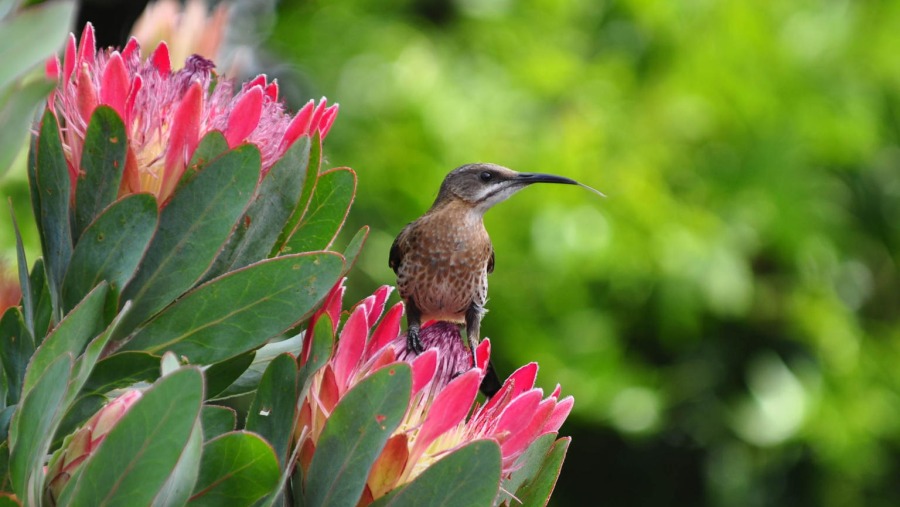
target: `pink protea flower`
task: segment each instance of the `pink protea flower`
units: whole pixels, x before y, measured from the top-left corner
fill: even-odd
[[[335,119],[338,105],[327,106],[327,100],[310,101],[293,117],[278,99],[278,85],[261,75],[247,83],[235,94],[232,81],[216,76],[212,62],[196,55],[188,58],[183,69],[172,71],[167,44],[161,43],[145,61],[137,40],[132,38],[122,50],[96,50],[93,27],[88,23],[79,43],[70,35],[62,62],[52,58],[47,67],[48,75],[59,78],[59,87],[50,95],[49,106],[58,118],[73,188],[81,172],[80,163],[86,128],[93,112],[99,104],[112,107],[125,122],[128,147],[126,165],[120,193],[149,192],[155,194],[161,206],[171,196],[201,138],[214,129],[222,132],[230,147],[247,142],[257,145],[262,153],[262,176],[299,137],[317,132],[324,139]]]
[[[56,500],[69,480],[84,461],[92,455],[115,425],[136,402],[141,398],[142,394],[140,390],[129,390],[104,406],[77,430],[66,438],[61,447],[52,457],[47,468],[47,481],[45,489],[45,501],[50,505],[56,505]]]
[[[317,440],[330,414],[341,398],[361,380],[376,370],[401,361],[410,364],[412,372],[412,394],[409,406],[400,426],[388,440],[381,454],[372,467],[359,505],[366,505],[418,476],[433,463],[448,453],[474,440],[489,439],[497,442],[501,450],[504,478],[513,472],[516,459],[541,435],[556,433],[572,409],[574,401],[571,396],[561,399],[559,386],[546,398],[541,388],[534,387],[538,366],[534,362],[520,368],[507,379],[498,393],[483,404],[477,403],[478,390],[489,359],[490,343],[487,339],[478,346],[473,357],[464,344],[458,326],[445,322],[425,323],[420,337],[427,350],[416,357],[407,350],[405,335],[400,335],[400,323],[403,312],[402,302],[393,306],[377,324],[392,288],[384,286],[356,306],[343,325],[333,357],[313,378],[309,392],[301,404],[297,429],[300,467],[307,470],[315,450]],[[319,315],[328,314],[337,323],[344,289],[341,280],[326,299],[326,304],[312,320],[311,329]],[[302,363],[308,351],[304,351],[299,358]]]

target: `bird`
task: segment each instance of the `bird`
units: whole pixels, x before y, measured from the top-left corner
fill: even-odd
[[[603,194],[572,179],[551,174],[518,172],[492,163],[473,163],[458,167],[445,176],[433,205],[421,217],[405,226],[393,242],[389,256],[389,267],[396,273],[398,292],[405,305],[407,320],[407,348],[417,354],[423,350],[419,337],[421,323],[430,320],[465,324],[467,344],[473,353],[480,340],[480,327],[487,300],[488,285],[487,276],[494,271],[495,253],[483,220],[485,212],[524,188],[536,183],[579,185],[599,194]],[[481,388],[487,396],[493,395],[501,386],[491,365]]]

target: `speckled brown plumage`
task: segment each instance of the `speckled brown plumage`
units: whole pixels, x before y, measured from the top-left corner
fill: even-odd
[[[467,312],[473,304],[481,309],[487,301],[487,275],[493,268],[493,251],[491,242],[480,215],[472,211],[472,207],[460,201],[450,201],[406,226],[397,238],[392,249],[391,266],[396,271],[399,294],[405,301],[412,300],[420,312],[422,320],[436,320],[463,323]],[[472,336],[469,341],[478,340]]]

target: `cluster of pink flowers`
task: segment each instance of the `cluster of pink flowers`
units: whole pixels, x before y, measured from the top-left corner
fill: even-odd
[[[400,426],[390,438],[371,471],[360,504],[364,505],[413,479],[438,459],[472,441],[483,439],[495,440],[500,446],[505,477],[512,472],[517,458],[541,435],[556,433],[572,409],[574,401],[571,396],[560,399],[559,385],[547,397],[535,384],[538,367],[534,362],[517,369],[506,381],[498,393],[483,403],[477,402],[479,385],[484,376],[490,353],[490,341],[484,340],[472,355],[465,346],[458,327],[447,322],[425,323],[420,337],[427,351],[417,356],[407,351],[405,335],[400,333],[403,303],[396,304],[381,318],[387,298],[393,288],[383,286],[353,309],[342,328],[334,355],[314,378],[306,398],[301,405],[298,428],[301,466],[306,469],[311,462],[318,438],[329,416],[344,395],[370,373],[401,361],[408,363],[412,371],[412,393],[410,403]],[[320,315],[327,313],[333,322],[339,322],[344,287],[341,281],[332,291],[323,307],[310,324],[311,330]],[[305,362],[308,349],[301,352],[300,361]]]
[[[125,122],[128,148],[121,193],[152,192],[163,205],[174,190],[201,138],[210,131],[221,131],[231,148],[246,141],[255,144],[262,153],[262,176],[300,136],[318,133],[322,139],[326,136],[337,115],[338,105],[327,106],[327,100],[310,101],[295,115],[289,114],[279,99],[277,82],[268,82],[266,76],[261,75],[245,84],[235,94],[232,81],[216,76],[212,62],[196,55],[188,58],[183,69],[173,71],[166,44],[162,43],[144,60],[137,40],[132,38],[122,50],[96,51],[93,26],[87,24],[79,43],[70,35],[62,62],[53,57],[47,64],[47,74],[60,80],[59,88],[51,95],[50,104],[60,123],[65,151],[73,186],[77,184],[86,129],[93,112],[100,104],[114,109]]]

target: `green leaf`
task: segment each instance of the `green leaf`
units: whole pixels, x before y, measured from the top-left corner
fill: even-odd
[[[126,163],[127,138],[123,121],[112,107],[100,105],[92,113],[86,132],[80,164],[80,170],[75,187],[76,197],[74,211],[73,238],[77,241],[81,234],[100,214],[108,206],[117,198]]]
[[[81,354],[88,342],[102,330],[102,311],[108,287],[106,283],[102,283],[90,293],[60,323],[36,350],[30,362],[24,378],[23,392],[27,393],[37,379],[41,375],[48,365],[62,355],[67,354],[74,358]]]
[[[453,452],[431,465],[414,480],[391,494],[372,503],[372,507],[394,507],[414,505],[418,507],[455,507],[486,506],[491,504],[498,491],[502,469],[500,449],[496,442],[489,440],[479,440],[471,443]]]
[[[159,366],[160,358],[151,354],[140,352],[127,352],[115,354],[99,361],[94,368],[83,389],[87,393],[103,394],[115,389],[122,388],[141,382],[154,382],[160,375]]]
[[[384,367],[365,378],[344,395],[326,422],[318,441],[305,482],[305,505],[312,507],[332,505],[355,505],[363,491],[369,470],[390,436],[399,424],[408,407],[411,390],[411,370],[407,364],[398,363]]]
[[[62,315],[60,305],[60,287],[72,253],[72,236],[69,216],[70,190],[70,177],[61,142],[57,120],[49,109],[44,113],[40,126],[40,131],[36,146],[35,173],[36,180],[33,184],[40,197],[39,206],[40,215],[37,219],[49,284],[54,318],[58,320]]]
[[[529,446],[522,455],[518,458],[513,466],[514,470],[509,478],[504,479],[500,491],[494,501],[495,507],[505,501],[509,501],[514,497],[512,496],[526,481],[530,481],[541,470],[544,460],[551,448],[556,438],[556,433],[548,433],[538,438],[533,442]]]
[[[187,367],[162,378],[141,397],[108,433],[102,445],[83,463],[77,478],[72,480],[63,491],[58,505],[98,505],[100,498],[105,506],[149,505],[166,484],[194,434],[199,418],[203,392],[203,382],[201,372],[195,367]]]
[[[73,364],[73,357],[68,354],[63,354],[41,371],[31,390],[24,394],[22,401],[12,420],[10,430],[10,473],[15,491],[26,505],[37,505],[40,501],[42,493],[43,473],[42,466],[56,428],[65,410],[63,404]]]
[[[122,350],[141,350],[156,354],[169,350],[195,364],[211,364],[255,348],[287,329],[300,320],[324,297],[336,281],[342,267],[342,259],[337,255],[326,253],[316,253],[290,256],[267,260],[224,275],[201,286],[187,294],[151,321],[123,346]]]
[[[531,481],[527,482],[517,490],[515,495],[522,503],[523,507],[538,506],[543,507],[547,504],[555,486],[569,445],[572,437],[564,437],[556,441],[553,445],[542,465],[540,471]]]
[[[334,342],[333,325],[330,318],[327,314],[323,314],[318,320],[311,334],[307,331],[304,339],[312,339],[309,355],[305,363],[303,363],[298,372],[298,387],[300,391],[298,398],[305,397],[309,386],[308,385],[309,381],[316,372],[325,365],[330,358],[334,347]]]
[[[297,385],[297,363],[292,355],[285,353],[278,356],[271,362],[263,375],[247,416],[246,429],[257,433],[271,444],[282,467],[287,466],[285,461],[289,450],[296,418],[296,411],[298,398]]]
[[[356,184],[356,174],[349,168],[340,168],[328,171],[319,175],[314,192],[306,212],[281,253],[285,254],[326,249],[331,245],[344,223],[355,194]]]
[[[251,505],[276,487],[279,476],[279,469],[276,457],[270,446],[259,436],[246,432],[232,432],[208,441],[204,447],[200,475],[189,503],[192,506],[224,506],[235,507]]]
[[[295,208],[293,209],[277,239],[275,245],[269,255],[271,257],[278,255],[283,251],[287,242],[297,227],[300,221],[308,209],[309,202],[317,182],[322,156],[322,145],[318,130],[311,139],[310,151],[301,192]]]
[[[308,137],[302,137],[288,150],[276,164],[271,167],[261,182],[248,208],[225,247],[219,255],[210,271],[204,276],[208,279],[267,258],[286,222],[298,204],[307,174],[307,167],[309,163],[310,146]]]
[[[203,405],[201,413],[201,420],[203,428],[204,439],[208,441],[223,434],[234,430],[236,426],[237,416],[235,410],[229,407],[214,405]]]
[[[26,331],[21,312],[18,307],[10,307],[4,313],[0,321],[0,359],[6,379],[7,386],[6,405],[14,405],[20,400],[23,382],[28,363],[34,352],[35,348],[31,338]]]
[[[0,62],[4,62],[0,69],[0,89],[4,88],[18,76],[42,63],[62,46],[75,11],[75,1],[61,1],[42,4],[22,11],[15,16],[0,22]]]
[[[0,443],[0,492],[12,493],[12,489],[11,480],[9,474],[9,459],[10,459],[8,443],[5,438]],[[0,507],[4,504],[0,503]]]
[[[14,208],[10,199],[10,210],[11,220],[16,240],[17,263],[19,282],[22,295],[22,306],[24,314],[24,325],[30,336],[34,341],[34,315],[35,299],[32,289],[28,271],[28,266],[24,246],[19,228],[15,216]]]
[[[226,153],[229,148],[228,143],[223,134],[217,130],[213,130],[204,135],[198,144],[188,164],[185,176],[189,175],[191,176],[181,180],[190,179],[197,173],[204,168],[212,161]]]
[[[7,171],[26,144],[28,132],[34,117],[34,113],[36,109],[54,87],[55,83],[41,79],[35,80],[24,80],[14,84],[11,88],[4,90],[0,87],[0,125],[4,125],[0,132],[0,177]]]
[[[122,333],[115,337],[121,338],[146,319],[159,311],[192,286],[208,268],[229,235],[237,219],[243,211],[252,194],[259,175],[260,153],[253,145],[243,145],[214,160],[190,182],[178,190],[160,214],[159,227],[134,277],[122,291],[121,301],[133,300],[134,308],[122,323]]]
[[[30,283],[34,308],[33,318],[34,340],[35,345],[40,345],[50,328],[52,317],[52,303],[43,260],[39,257],[33,265],[30,277]]]
[[[219,362],[210,366],[205,372],[208,399],[215,397],[224,391],[238,379],[251,365],[256,355],[256,351],[250,351],[224,361]]]
[[[119,291],[132,276],[155,231],[157,223],[157,209],[155,197],[148,194],[132,194],[116,202],[104,211],[85,231],[75,248],[63,285],[62,293],[64,309],[71,308],[89,291],[103,280],[108,282],[112,290]]]
[[[188,441],[183,450],[178,462],[152,503],[150,507],[165,507],[175,505],[185,505],[190,497],[199,476],[204,439],[201,423],[199,419],[194,423],[193,430]]]
[[[369,230],[369,226],[363,226],[353,237],[345,249],[343,253],[345,260],[344,270],[341,276],[344,276],[351,271],[368,236]]]

